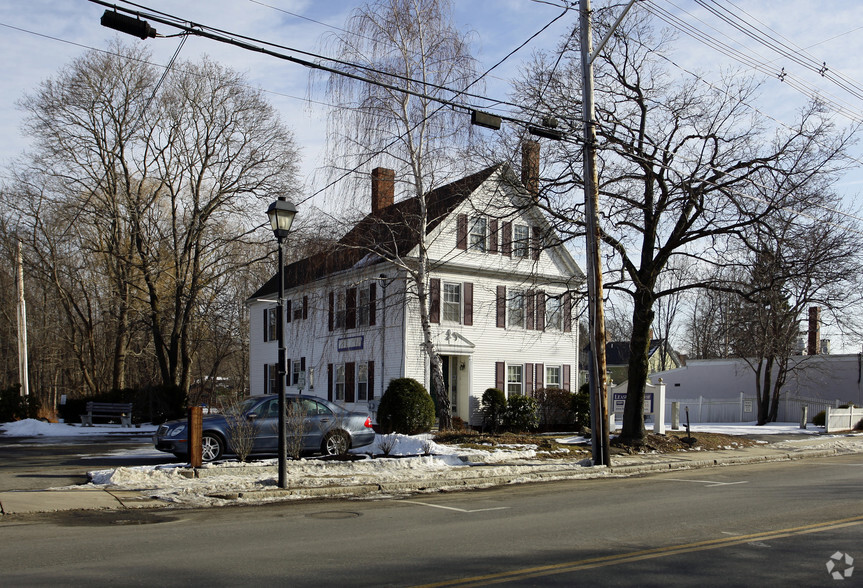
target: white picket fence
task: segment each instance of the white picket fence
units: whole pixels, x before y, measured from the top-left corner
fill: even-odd
[[[670,419],[672,402],[679,402],[681,424],[685,423],[686,415],[686,408],[689,409],[689,423],[748,422],[757,420],[757,407],[755,397],[741,393],[738,399],[711,399],[700,397],[693,399],[666,399],[666,419]],[[807,422],[812,422],[812,418],[820,412],[830,408],[834,409],[843,403],[839,400],[830,401],[821,399],[784,396],[780,399],[777,421],[782,422],[801,422],[803,407],[807,407]]]

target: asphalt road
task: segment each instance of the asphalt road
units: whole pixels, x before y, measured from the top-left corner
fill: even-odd
[[[834,563],[833,571],[846,572],[845,553],[857,560],[858,571],[840,585],[863,584],[863,455],[850,455],[823,459],[671,472],[638,478],[582,480],[374,500],[337,500],[198,510],[87,512],[0,518],[0,567],[5,585],[195,585],[230,586],[268,583],[291,586],[397,586],[414,585],[471,586],[501,583],[516,586],[764,586],[837,586],[826,567],[834,554],[842,553],[842,561]]]
[[[121,436],[112,438],[103,436],[30,438],[0,437],[0,491],[40,489],[87,483],[86,471],[124,466],[155,465],[172,461],[173,456],[155,451],[149,436],[141,435],[134,437]]]

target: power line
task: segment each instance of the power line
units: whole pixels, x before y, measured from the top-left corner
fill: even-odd
[[[393,85],[382,81],[364,77],[347,70],[336,69],[322,64],[279,53],[249,44],[255,43],[346,67],[424,87],[451,93],[455,96],[464,96],[499,105],[505,105],[520,109],[520,105],[503,100],[490,98],[460,90],[456,90],[430,82],[415,79],[399,74],[380,70],[367,65],[354,63],[276,43],[185,20],[179,17],[163,12],[154,10],[130,0],[118,0],[126,4],[149,12],[145,14],[118,7],[102,0],[88,0],[93,3],[123,11],[177,28],[193,34],[286,60],[303,66],[353,78],[364,82],[428,99],[441,103],[447,103],[447,100]],[[468,110],[487,108],[488,106],[448,103],[452,107]],[[527,125],[524,121],[515,121],[504,115],[502,119]]]
[[[735,11],[719,6],[715,0],[711,0],[712,7],[706,0],[694,0],[698,4],[743,34],[782,56],[823,77],[834,82],[841,88],[858,99],[863,99],[863,88],[858,83],[827,66],[826,61],[820,62],[790,41],[766,33],[738,16]],[[775,34],[771,29],[741,9],[729,2],[738,12],[742,12]]]
[[[743,51],[739,50],[694,26],[658,5],[656,0],[648,0],[645,4],[646,10],[661,20],[691,37],[697,41],[762,74],[772,77],[776,77],[790,87],[803,94],[812,100],[831,105],[836,112],[855,122],[863,122],[863,115],[859,108],[829,93],[782,69],[778,70],[763,57],[757,54],[751,55]],[[666,1],[671,5],[709,28],[716,30],[713,26],[687,12],[669,0]]]
[[[125,12],[177,28],[189,34],[193,34],[286,60],[315,70],[319,70],[410,95],[438,103],[439,107],[434,112],[415,124],[409,132],[445,107],[471,112],[474,108],[453,101],[461,95],[476,97],[498,104],[508,104],[524,110],[523,106],[483,97],[467,92],[470,87],[474,85],[568,12],[569,8],[565,9],[562,13],[499,61],[461,91],[431,84],[424,85],[439,88],[454,94],[453,99],[445,99],[393,85],[348,72],[280,53],[259,46],[251,45],[249,41],[311,56],[350,67],[358,67],[366,71],[397,78],[413,83],[424,83],[402,76],[395,76],[367,66],[360,66],[342,61],[232,33],[204,25],[189,22],[172,15],[157,11],[158,14],[142,13],[127,9],[117,7],[101,0],[89,0],[90,2]],[[301,201],[300,204],[316,196],[347,176],[349,171]],[[532,123],[509,116],[499,116],[503,120],[528,127]],[[146,10],[151,10],[142,5],[126,0],[120,0],[125,3]],[[387,149],[404,137],[404,133],[391,142],[385,149]],[[370,161],[370,159],[355,167],[354,172]]]

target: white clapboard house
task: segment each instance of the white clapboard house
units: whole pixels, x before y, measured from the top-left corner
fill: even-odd
[[[452,398],[453,415],[475,425],[480,423],[479,406],[483,391],[494,386],[510,394],[528,394],[541,387],[577,388],[578,329],[574,319],[575,292],[584,276],[536,206],[532,196],[507,165],[499,164],[426,193],[427,211],[426,241],[431,262],[427,286],[432,337],[442,360],[445,381]],[[412,377],[430,388],[429,363],[424,351],[416,289],[399,265],[416,260],[419,210],[416,197],[394,203],[394,173],[379,167],[372,172],[371,213],[346,234],[334,248],[285,266],[285,331],[288,393],[302,392],[330,399],[349,408],[374,408],[392,378]],[[272,278],[250,297],[250,388],[253,395],[276,393],[276,305],[278,276]],[[524,178],[538,178],[538,146],[532,142],[524,149]]]

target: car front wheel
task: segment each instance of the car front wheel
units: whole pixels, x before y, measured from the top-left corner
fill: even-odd
[[[209,433],[204,433],[202,436],[202,462],[210,462],[219,459],[224,454],[224,442],[217,435]]]
[[[324,455],[337,456],[347,453],[349,446],[349,441],[347,436],[344,432],[338,431],[332,431],[325,436],[321,449]]]

